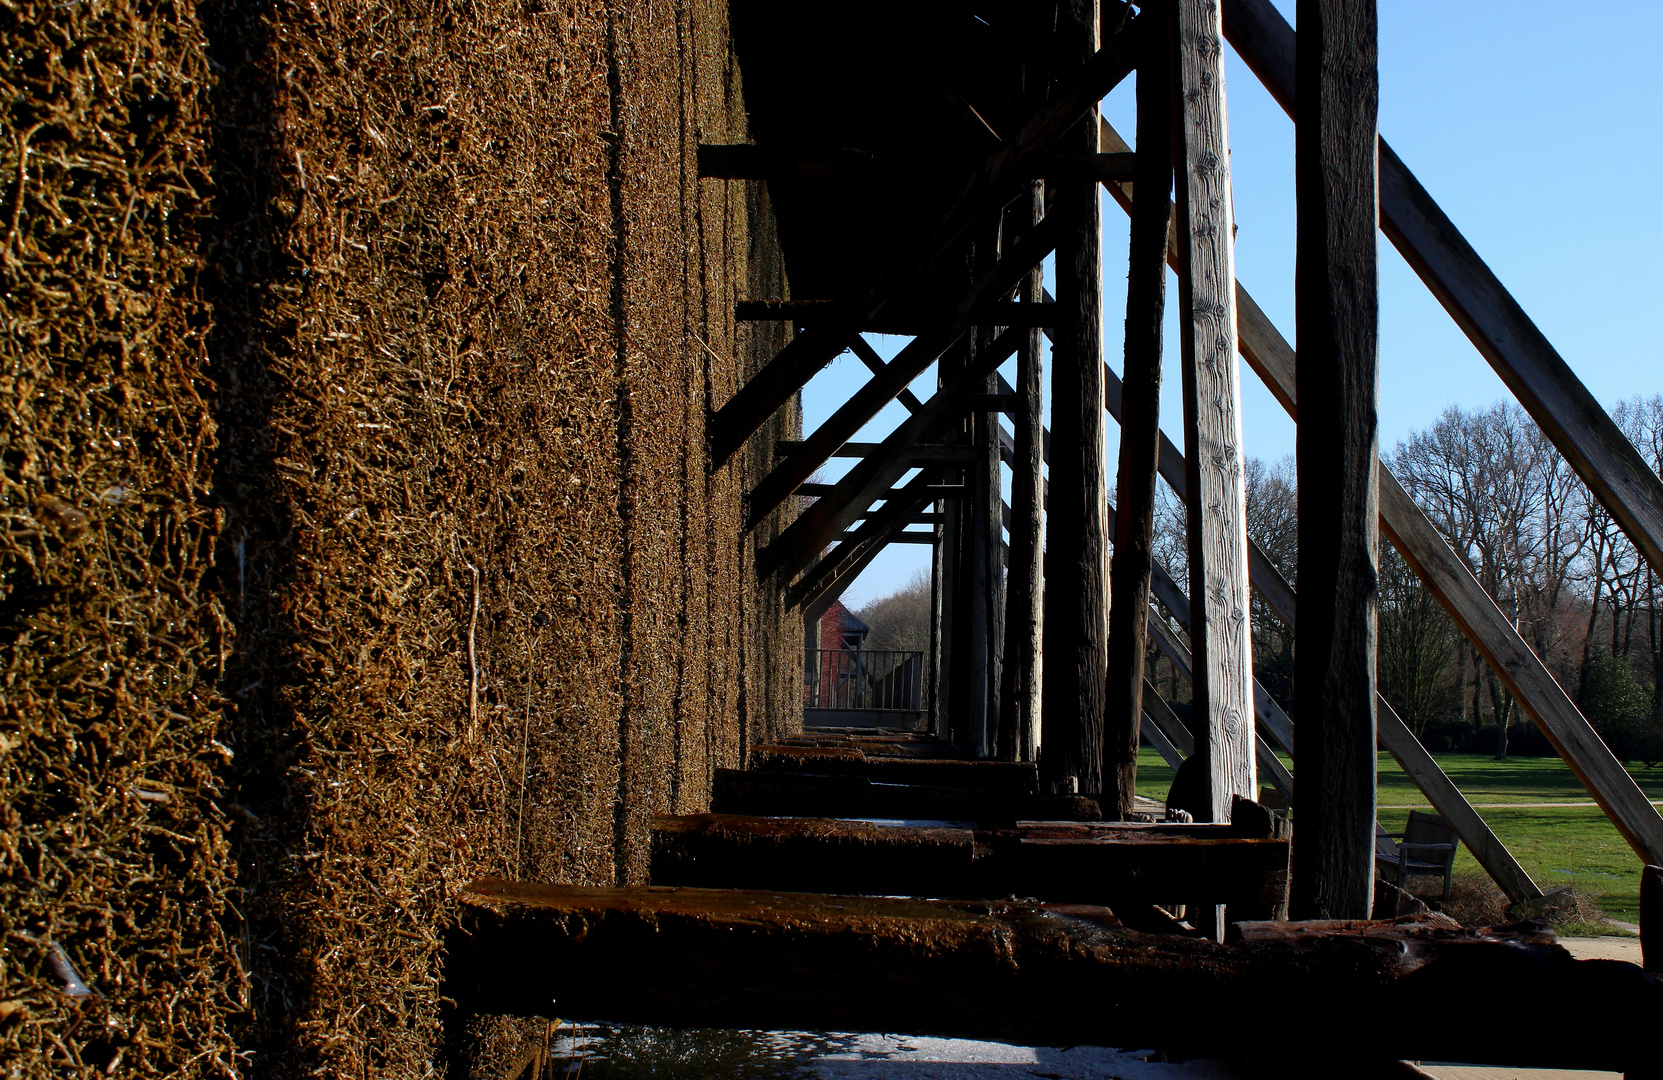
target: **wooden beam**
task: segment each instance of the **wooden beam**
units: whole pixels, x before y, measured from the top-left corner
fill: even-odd
[[[1468,337],[1657,572],[1663,575],[1663,479],[1652,470],[1526,313],[1385,141],[1380,139],[1380,227]],[[1292,119],[1296,119],[1295,32],[1268,0],[1225,0],[1226,22],[1232,44]]]
[[[1172,168],[1171,107],[1173,92],[1167,21],[1152,18],[1139,29],[1145,38],[1137,82],[1138,151],[1130,236],[1124,353],[1125,380],[1119,417],[1121,428],[1111,570],[1106,678],[1103,803],[1120,819],[1130,814],[1136,786],[1137,759],[1147,645],[1146,626],[1152,565],[1156,489],[1162,436],[1159,424],[1167,242],[1171,221]]]
[[[1043,357],[1039,327],[1027,332],[1018,350],[1017,388],[1007,387],[1000,376],[1000,389],[1011,396],[1013,432],[1009,466],[1012,472],[1009,559],[1007,573],[997,755],[1006,760],[1035,761],[1041,704],[1044,583],[1043,578],[1044,496]],[[1020,301],[1027,304],[1043,303],[1043,273],[1036,267],[1021,283]],[[1044,212],[1044,183],[1031,183],[1025,208],[1030,223],[1038,223]]]
[[[1160,754],[1164,762],[1175,771],[1182,763],[1184,755],[1179,752],[1174,742],[1168,738],[1163,728],[1157,723],[1146,708],[1139,731],[1141,739]]]
[[[1642,870],[1641,891],[1640,931],[1643,969],[1650,972],[1663,972],[1663,866],[1649,864]]]
[[[1377,19],[1374,0],[1301,0],[1297,76],[1301,97],[1314,104],[1296,130],[1297,238],[1297,334],[1308,356],[1297,372],[1298,395],[1308,406],[1297,430],[1299,593],[1295,652],[1297,711],[1303,717],[1299,831],[1294,850],[1295,878],[1291,914],[1303,919],[1368,918],[1373,904],[1377,743],[1375,707],[1378,588],[1378,258],[1376,241]]]
[[[1021,327],[1052,326],[1057,316],[1053,304],[1024,305],[999,299],[980,303],[968,313],[968,323],[976,326]],[[743,322],[774,321],[811,322],[835,305],[833,300],[748,300],[735,303],[735,319]],[[926,333],[953,315],[951,311],[923,311],[908,309],[895,309],[885,313],[881,321],[867,325],[866,332],[894,335],[914,336]]]
[[[1359,1045],[1385,1057],[1563,1068],[1640,1069],[1656,1058],[1655,1018],[1663,1003],[1663,986],[1631,965],[1575,960],[1548,933],[1528,926],[1465,931],[1436,915],[1385,922],[1238,924],[1239,944],[1218,945],[1177,934],[1148,934],[1126,929],[1111,909],[1013,901],[948,901],[689,888],[604,888],[481,881],[459,888],[458,932],[448,937],[444,990],[462,1014],[501,1013],[688,1027],[889,1032],[1006,1039],[1025,1045],[1155,1045],[1190,1054],[1285,1052],[1289,1014],[1313,1020],[1300,1049],[1351,1061]],[[1462,1024],[1382,1024],[1381,1018],[1411,1015],[1430,1001],[1460,1001]],[[1517,1021],[1519,1002],[1552,1001],[1557,1015],[1521,1039]]]
[[[950,787],[875,783],[865,778],[783,773],[759,773],[717,768],[713,782],[711,802],[712,812],[772,816],[971,821],[994,824],[1031,820],[1101,820],[1097,801],[1083,796],[1041,795]]]
[[[857,334],[850,341],[849,348],[868,368],[874,374],[879,374],[887,367],[886,363],[863,337]],[[910,412],[917,412],[923,405],[910,388],[898,392],[896,399]]]
[[[1171,902],[1176,898],[1234,904],[1276,905],[1287,892],[1287,839],[1254,835],[1234,825],[1024,825],[997,831],[800,818],[765,818],[709,814],[653,819],[651,879],[654,885],[741,888],[823,893],[1001,899],[1015,895],[1046,901],[1121,906]],[[959,762],[962,767],[1009,763]]]
[[[860,180],[882,183],[933,181],[963,173],[964,161],[915,153],[884,152],[842,148],[827,149],[775,148],[751,144],[700,144],[697,151],[699,177],[709,179],[839,181]],[[1035,178],[1129,180],[1132,166],[1131,155],[1097,154],[1093,155],[1047,155],[1037,160],[1029,170]]]
[[[938,439],[963,412],[962,401],[978,382],[1014,351],[1023,331],[1007,330],[984,350],[978,350],[970,365],[949,385],[932,396],[924,407],[904,420],[880,445],[834,484],[756,555],[757,574],[765,576],[778,572],[793,573],[821,551],[832,535],[845,529],[869,505],[911,468],[904,454],[917,442]],[[784,473],[793,462],[811,459],[830,450],[808,450],[806,442],[804,449],[776,467],[769,480]],[[752,515],[760,506],[753,493]],[[771,501],[771,496],[763,495],[761,502]]]
[[[943,221],[911,255],[895,260],[874,274],[871,284],[789,343],[719,409],[708,426],[711,433],[711,468],[721,467],[766,420],[890,304],[920,279],[977,224],[1000,207],[1033,167],[1034,163],[1131,70],[1133,55],[1125,33],[1116,33],[1110,45],[1098,52],[1041,107],[1013,138],[988,157],[968,178],[956,196],[945,203],[949,208]],[[966,296],[959,307],[963,310],[1008,291],[1016,283],[1015,277],[1003,287]],[[937,356],[962,333],[963,326],[948,326],[929,345]],[[1117,4],[1123,20],[1130,20],[1130,6]],[[895,385],[881,399],[887,402],[901,387]],[[836,441],[852,437],[853,429]]]
[[[1190,589],[1196,674],[1194,686],[1198,741],[1206,760],[1208,785],[1214,817],[1228,813],[1231,796],[1256,796],[1253,747],[1251,638],[1249,633],[1244,463],[1237,370],[1232,208],[1224,88],[1222,27],[1216,0],[1177,0],[1173,5],[1182,136],[1177,142],[1178,234],[1182,242],[1181,319],[1184,366]]]
[[[935,489],[939,474],[935,469],[920,473],[888,498],[881,509],[867,512],[864,520],[851,537],[841,542],[823,557],[815,567],[785,593],[787,606],[801,608],[816,619],[836,596],[865,568],[880,550],[928,505],[939,497]]]
[[[1173,745],[1176,751],[1186,758],[1194,754],[1195,748],[1193,735],[1189,728],[1183,723],[1151,682],[1145,676],[1144,683],[1145,718],[1153,721],[1162,733]]]
[[[759,772],[791,772],[829,775],[862,776],[875,783],[970,788],[978,790],[1038,794],[1037,770],[1033,764],[969,758],[923,758],[866,753],[858,747],[818,747],[771,743],[754,746],[749,768]]]
[[[1058,789],[1098,793],[1101,782],[1108,598],[1101,288],[1101,208],[1096,182],[1060,183],[1047,193],[1059,222],[1055,265],[1059,302],[1068,313],[1060,320],[1053,350],[1051,479],[1057,496],[1048,505],[1044,607],[1041,776]],[[1089,62],[1097,46],[1097,0],[1072,0],[1058,6],[1056,39],[1062,71]],[[1060,146],[1075,152],[1097,153],[1098,114],[1095,102]]]
[[[969,451],[961,445],[934,443],[917,443],[906,450],[904,456],[915,465],[926,464],[946,464],[963,465],[968,461]],[[882,444],[871,442],[850,442],[843,445],[832,456],[838,458],[862,458],[878,451]],[[802,445],[801,440],[777,440],[776,453],[781,456],[796,452]],[[806,494],[805,485],[798,488],[798,494]]]
[[[913,339],[880,372],[864,384],[805,440],[801,452],[776,466],[753,490],[747,528],[755,528],[828,458],[842,444],[855,436],[870,420],[939,357],[959,341],[970,324],[956,317],[937,331]],[[1038,265],[1053,247],[1052,228],[1044,222],[1009,251],[967,291],[966,299],[975,302],[1001,295],[1014,288],[1033,266]]]

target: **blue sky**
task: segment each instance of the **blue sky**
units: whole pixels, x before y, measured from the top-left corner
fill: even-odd
[[[1656,74],[1655,43],[1663,39],[1663,4],[1628,2],[1578,6],[1540,2],[1382,0],[1380,7],[1380,131],[1587,385],[1602,402],[1663,392],[1663,342],[1647,330],[1663,298],[1663,89]],[[1294,217],[1293,125],[1232,50],[1225,68],[1236,214],[1238,277],[1290,341],[1293,337]],[[1381,240],[1381,446],[1385,451],[1453,405],[1483,407],[1508,395],[1499,379],[1383,236]],[[1273,460],[1294,452],[1294,427],[1246,365],[1242,366],[1244,439],[1249,455]],[[1119,370],[1124,301],[1126,218],[1117,205],[1104,199],[1105,356]],[[928,547],[894,545],[844,595],[851,608],[890,592],[928,565]],[[811,430],[851,393],[867,373],[847,354],[819,375],[804,392],[805,425]],[[1182,444],[1174,280],[1170,279],[1163,423],[1173,440]],[[1104,114],[1130,142],[1134,135],[1133,83],[1129,80],[1104,101]],[[879,439],[905,414],[893,403],[858,438]],[[905,339],[872,338],[881,354],[891,355]],[[913,387],[923,398],[933,390],[933,369]],[[834,460],[823,475],[835,480],[848,465]],[[1117,451],[1117,430],[1109,423],[1110,461]],[[1293,22],[1293,2],[1276,3]]]

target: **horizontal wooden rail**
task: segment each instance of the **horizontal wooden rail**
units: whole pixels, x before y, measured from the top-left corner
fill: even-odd
[[[750,144],[700,144],[697,149],[698,176],[708,179],[719,179],[902,182],[962,176],[970,163],[960,158],[943,158],[917,153],[872,151],[849,148],[820,149],[804,148],[781,149]],[[1038,159],[1029,167],[1027,179],[1078,179],[1121,180],[1130,178],[1132,163],[1128,154],[1049,154]]]
[[[970,325],[1006,327],[1054,327],[1057,316],[1055,305],[993,300],[978,305],[967,313]],[[836,302],[821,300],[746,300],[735,303],[735,318],[739,321],[789,321],[810,324]],[[954,312],[893,309],[885,312],[880,320],[864,328],[866,332],[911,336],[925,333],[951,318]]]

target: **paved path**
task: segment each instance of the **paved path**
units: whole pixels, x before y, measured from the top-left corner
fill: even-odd
[[[1478,803],[1470,804],[1476,809],[1513,809],[1536,808],[1593,808],[1599,805],[1591,800],[1579,801],[1514,802],[1508,803]],[[1397,809],[1426,811],[1435,809],[1427,804],[1405,804],[1401,805],[1379,805],[1378,810],[1393,810]],[[1649,800],[1653,806],[1663,806],[1663,800]]]

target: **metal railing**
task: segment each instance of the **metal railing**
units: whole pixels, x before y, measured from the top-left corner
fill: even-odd
[[[924,709],[924,653],[920,651],[890,650],[844,650],[806,649],[805,666],[805,708],[821,710],[919,712]]]

